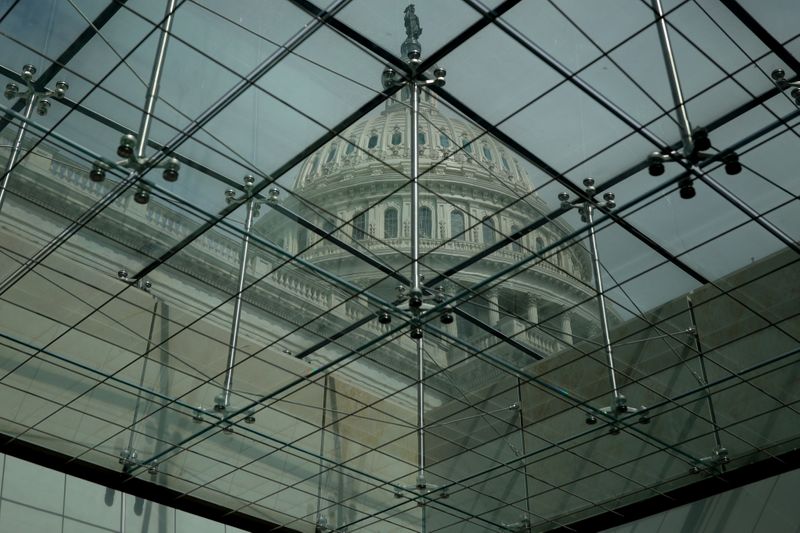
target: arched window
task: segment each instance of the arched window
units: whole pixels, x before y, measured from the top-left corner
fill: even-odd
[[[462,147],[464,151],[468,154],[472,154],[472,152],[473,152],[471,143],[465,138],[466,139],[462,139]]]
[[[335,158],[337,150],[337,149],[334,145],[329,151],[328,156],[326,160],[326,164],[332,162]]]
[[[391,144],[394,145],[398,145],[402,143],[402,136],[401,132],[397,131],[398,132],[394,132],[391,138]]]
[[[297,252],[304,250],[308,245],[307,233],[305,229],[303,227],[297,231]]]
[[[488,146],[484,145],[482,150],[485,157],[487,161],[491,161],[493,160],[491,151],[490,150]]]
[[[345,154],[348,155],[352,154],[355,150],[355,143],[352,139],[347,145],[345,150]]]
[[[419,208],[419,227],[420,237],[425,238],[431,238],[432,236],[433,221],[432,220],[432,212],[430,208],[424,206]]]
[[[335,226],[331,221],[327,220],[326,219],[323,223],[323,229],[324,229],[326,233],[331,234],[335,230]]]
[[[376,134],[374,134],[369,137],[368,142],[367,148],[371,149],[376,147],[377,146],[379,141],[379,136]]]
[[[319,163],[319,155],[318,155],[314,157],[313,161],[309,170],[309,174],[314,174],[317,170]]]
[[[504,168],[507,172],[511,172],[510,166],[506,158],[501,156],[501,162]]]
[[[521,242],[522,237],[520,237],[520,238],[512,242],[512,250],[516,252],[521,252],[522,250],[522,246],[520,240]],[[511,233],[512,235],[519,231],[519,229],[520,229],[518,225],[512,225],[511,228]]]
[[[466,236],[464,232],[465,230],[465,221],[464,216],[462,212],[457,210],[451,212],[450,216],[451,238],[455,240],[465,240]]]
[[[421,145],[425,145],[427,140],[425,132],[418,132],[418,144]]]
[[[398,212],[396,208],[387,208],[384,212],[384,238],[397,238],[398,234]]]
[[[448,148],[450,145],[450,141],[446,134],[441,134],[440,137],[440,146],[443,148]]]
[[[367,236],[366,230],[367,228],[367,212],[362,212],[357,215],[353,220],[353,240],[364,240]]]
[[[535,243],[536,241],[536,250],[537,252],[541,252],[544,248],[545,247],[545,243],[543,239],[541,237],[537,237]]]
[[[490,245],[496,243],[495,225],[492,219],[487,217],[483,221],[483,226],[482,231],[484,244]]]

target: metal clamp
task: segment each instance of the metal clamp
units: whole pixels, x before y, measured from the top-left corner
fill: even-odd
[[[776,86],[780,91],[785,92],[791,88],[790,95],[796,105],[800,106],[800,80],[792,81],[785,80],[785,70],[778,68],[772,71],[771,76]]]
[[[138,455],[136,450],[126,448],[120,452],[118,461],[123,467],[123,471],[127,472],[138,466],[142,466],[145,467],[148,473],[153,476],[158,473],[158,461],[143,462],[138,459]]]
[[[516,533],[526,533],[531,531],[532,524],[529,517],[523,516],[518,522],[512,523],[503,523],[501,524],[503,528]]]
[[[423,477],[418,477],[417,481],[415,485],[405,485],[395,490],[394,496],[399,499],[405,497],[405,492],[412,492],[418,495],[414,499],[419,507],[426,506],[427,500],[436,499],[445,499],[449,498],[449,493],[446,489],[434,484],[427,484]]]
[[[120,280],[125,282],[139,289],[149,293],[152,287],[151,281],[147,279],[130,279],[128,271],[124,269],[122,269],[117,272],[117,276]]]
[[[730,462],[729,451],[724,446],[718,446],[713,450],[712,455],[699,459],[698,463],[690,468],[690,473],[695,474],[699,473],[703,470],[712,470],[722,468],[722,466]]]

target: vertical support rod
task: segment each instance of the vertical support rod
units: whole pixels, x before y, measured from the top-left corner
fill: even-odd
[[[160,83],[163,71],[169,38],[173,22],[174,14],[177,0],[168,0],[155,58],[147,91],[145,104],[138,133],[136,151],[136,157],[140,159],[145,158],[145,151],[150,130],[155,107],[158,97]]]
[[[419,223],[418,219],[419,203],[419,186],[418,182],[419,170],[418,145],[419,86],[413,81],[409,85],[411,96],[411,123],[410,134],[411,140],[411,239],[412,273],[411,272],[412,293],[418,293],[420,289],[419,256]],[[418,371],[417,394],[418,411],[417,415],[418,435],[418,465],[417,486],[423,489],[425,485],[425,449],[424,442],[425,438],[424,423],[424,363],[422,339],[416,339],[416,350]]]
[[[411,94],[411,126],[410,130],[411,136],[411,221],[411,275],[412,291],[420,291],[419,256],[419,223],[418,219],[419,201],[419,190],[418,177],[419,173],[418,158],[418,132],[419,98],[419,88],[416,83],[412,81],[409,86]]]
[[[240,251],[240,259],[237,284],[237,292],[235,297],[229,342],[229,349],[222,396],[216,401],[216,409],[223,410],[230,406],[230,401],[239,330],[244,286],[252,223],[257,200],[252,197],[247,204],[242,247]]]
[[[135,428],[139,418],[139,414],[147,368],[148,364],[149,356],[153,342],[153,336],[155,328],[156,317],[158,312],[159,300],[154,298],[154,303],[145,350],[142,357],[143,361],[139,381],[139,388],[135,405],[128,443],[127,449],[129,454],[133,453],[134,447]]]
[[[602,280],[601,268],[598,254],[595,229],[593,219],[593,214],[594,206],[590,203],[586,203],[584,207],[589,226],[590,246],[595,282],[603,336],[604,348],[606,353],[613,396],[615,403],[619,398],[619,393],[615,373],[614,363],[606,310]]]
[[[33,108],[37,99],[37,93],[31,92],[28,98],[28,101],[24,110],[24,121],[21,123],[5,167],[2,181],[0,184],[0,211],[2,211],[2,207],[5,200],[7,185],[12,171],[18,161],[22,143]]]
[[[321,510],[321,501],[323,482],[323,477],[325,446],[325,442],[327,411],[327,406],[328,386],[330,374],[326,372],[323,382],[323,393],[322,412],[320,438],[320,443],[319,476],[317,490],[317,524],[320,524],[322,519]]]
[[[683,146],[683,153],[686,157],[693,152],[694,146],[692,130],[685,104],[678,72],[670,41],[667,24],[664,14],[663,8],[660,0],[652,0],[652,5],[655,12],[658,31],[668,77],[677,115]]]
[[[519,419],[519,423],[521,443],[521,451],[523,457],[527,457],[527,452],[524,428],[523,406],[522,387],[522,381],[518,376],[517,381],[517,391],[519,410],[518,409]],[[525,503],[528,519],[531,515],[530,496],[529,478],[528,480],[527,469],[528,465],[527,462],[523,462],[524,487],[525,493]]]
[[[690,319],[693,330],[693,337],[699,360],[703,385],[706,389],[706,401],[713,430],[716,449],[722,448],[722,444],[715,409],[710,391],[707,387],[709,382],[705,361],[705,357],[700,340],[699,330],[698,332],[695,310],[691,296],[687,296],[687,301]],[[722,464],[718,466],[724,471],[726,465]]]

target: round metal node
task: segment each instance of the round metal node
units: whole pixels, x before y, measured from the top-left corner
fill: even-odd
[[[124,280],[128,278],[128,273],[126,270],[122,269],[123,270],[119,270],[117,274],[118,278],[122,279]]]
[[[158,467],[157,463],[153,463],[147,466],[147,472],[151,475],[156,475],[158,472]]]
[[[164,180],[169,182],[173,182],[177,180],[179,175],[180,163],[176,158],[169,158],[165,164],[165,167],[163,171],[162,176]]]
[[[67,82],[62,81],[58,81],[56,84],[56,88],[54,92],[54,96],[58,98],[62,98],[68,90],[69,86]]]
[[[648,168],[649,174],[652,176],[658,176],[663,175],[665,171],[665,167],[662,162],[658,161],[659,162],[651,162]]]
[[[243,179],[245,186],[248,187],[252,186],[255,182],[255,180],[254,176],[250,175],[246,175]]]
[[[145,291],[149,291],[152,287],[152,282],[149,280],[145,280],[143,284],[143,288]]]
[[[268,200],[272,202],[277,202],[280,194],[280,190],[275,187],[273,187],[269,189],[269,195]]]
[[[437,78],[442,78],[446,77],[446,69],[441,67],[437,67],[434,71],[434,76]]]
[[[562,192],[558,194],[558,198],[561,202],[565,202],[569,200],[570,196],[567,192]]]
[[[740,162],[736,159],[725,163],[725,170],[728,175],[736,175],[742,172],[742,166]]]
[[[603,194],[603,199],[607,201],[611,201],[615,199],[615,194],[611,192],[607,192]]]
[[[800,88],[794,88],[790,93],[791,97],[795,99],[795,100],[800,99]]]
[[[443,312],[440,317],[440,320],[442,324],[452,324],[454,320],[454,318],[452,313],[449,309],[444,311]]]
[[[223,432],[230,434],[234,433],[234,429],[232,425],[228,425],[222,428]]]
[[[696,128],[694,131],[694,142],[696,151],[705,151],[711,149],[711,143],[708,134],[707,130],[704,128]]]
[[[697,474],[700,472],[700,468],[699,467],[695,465],[690,468],[689,471],[690,474]]]
[[[254,424],[256,420],[255,416],[253,414],[249,414],[245,416],[244,421],[245,423],[250,424]]]
[[[411,328],[410,333],[410,337],[413,339],[417,340],[422,338],[423,336],[422,328],[421,328],[417,326]]]
[[[383,311],[379,313],[378,318],[378,322],[381,324],[387,324],[391,323],[391,316],[388,312],[384,311]]]
[[[144,205],[149,202],[150,195],[148,191],[144,189],[139,189],[134,195],[134,201],[139,204]]]
[[[94,182],[103,182],[106,176],[106,173],[104,169],[97,161],[89,173],[90,180]]]
[[[586,187],[593,187],[595,184],[595,180],[592,178],[585,178],[583,181],[583,185]]]
[[[226,410],[226,406],[222,403],[220,402],[218,402],[214,404],[214,410],[219,412],[224,411]]]
[[[121,137],[119,145],[117,149],[117,153],[119,156],[127,159],[133,156],[134,150],[137,140],[135,136],[131,134],[126,134]]]
[[[417,309],[421,307],[423,302],[422,295],[421,291],[417,290],[412,290],[412,291],[409,297],[409,306],[412,308]]]
[[[592,414],[587,414],[585,419],[585,423],[588,425],[593,425],[597,423],[597,418]]]
[[[8,99],[12,99],[18,96],[19,92],[19,86],[14,83],[8,83],[5,88],[4,95]]]
[[[36,74],[37,70],[32,64],[27,64],[23,66],[21,74],[22,78],[27,81],[31,81],[34,75]]]
[[[646,414],[642,414],[639,418],[639,423],[643,425],[647,425],[650,423],[651,419],[649,415],[645,413]]]
[[[50,101],[46,98],[41,98],[37,104],[37,114],[41,116],[45,116],[48,112],[51,105]]]
[[[611,425],[609,429],[609,434],[613,435],[617,435],[620,433],[620,429],[618,426],[614,425]]]
[[[783,80],[785,77],[785,72],[782,68],[778,68],[774,70],[773,70],[771,74],[772,79],[776,81]]]
[[[697,194],[693,186],[691,179],[684,179],[679,182],[679,193],[681,198],[686,199],[690,199],[692,198]]]

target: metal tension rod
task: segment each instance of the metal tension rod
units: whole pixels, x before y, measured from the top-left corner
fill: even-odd
[[[0,183],[0,212],[5,200],[7,186],[11,173],[17,164],[23,141],[33,109],[37,107],[37,113],[41,116],[46,115],[51,104],[47,97],[63,98],[69,87],[65,81],[57,81],[55,91],[43,90],[37,90],[33,77],[36,73],[36,68],[32,65],[28,64],[22,67],[21,77],[26,85],[24,92],[20,92],[20,87],[15,83],[11,82],[6,85],[4,95],[8,100],[17,99],[25,102],[23,114],[24,118],[21,122],[4,169],[3,177]]]
[[[701,151],[712,148],[705,129],[692,130],[687,116],[679,78],[673,52],[670,44],[668,30],[662,6],[661,0],[652,0],[659,32],[659,36],[667,67],[667,72],[672,91],[674,103],[679,115],[679,124],[684,142],[683,153],[684,164],[691,173],[789,248],[800,255],[800,245],[790,236],[764,217],[756,210],[715,179],[699,168],[699,162],[711,156]],[[674,154],[663,154],[656,152],[650,155],[650,175],[664,174],[663,162],[674,159]],[[743,170],[736,153],[730,153],[723,156],[725,171],[730,175],[738,174]],[[689,176],[678,184],[681,198],[687,199],[696,196],[691,179]],[[780,81],[776,78],[773,72],[773,79]]]
[[[611,416],[614,420],[609,429],[610,434],[617,434],[621,431],[616,421],[621,415],[640,412],[640,423],[646,424],[650,422],[645,407],[637,408],[628,406],[626,397],[619,390],[617,381],[608,321],[602,277],[601,265],[598,252],[593,212],[597,209],[602,208],[610,210],[616,207],[615,196],[612,192],[604,192],[602,204],[597,203],[594,197],[596,191],[594,178],[585,178],[583,182],[588,200],[571,204],[569,193],[563,192],[558,195],[562,209],[578,208],[582,221],[588,224],[590,250],[602,332],[603,336],[603,347],[605,354],[612,394],[612,401],[610,405],[600,409],[600,411]],[[587,413],[586,424],[596,424],[597,418],[591,413]]]
[[[242,244],[239,257],[239,266],[236,291],[228,347],[229,347],[224,382],[221,394],[215,397],[214,409],[218,411],[224,411],[229,408],[233,381],[233,373],[235,365],[241,316],[241,312],[250,241],[250,234],[254,217],[258,216],[262,200],[257,199],[255,195],[251,195],[247,201],[243,232]],[[236,193],[232,188],[225,191],[226,203],[231,204],[240,201],[248,196],[255,183],[255,178],[249,175],[244,178],[243,194],[241,198],[236,198]],[[250,423],[254,422],[254,417],[250,414],[245,417],[246,422]]]
[[[438,487],[427,483],[425,475],[425,386],[423,333],[421,315],[431,305],[424,302],[431,295],[425,293],[421,284],[419,261],[419,138],[419,101],[421,88],[429,85],[444,86],[446,73],[443,68],[435,67],[432,77],[420,69],[422,49],[418,39],[422,31],[412,3],[405,10],[405,26],[407,36],[401,47],[401,54],[407,58],[411,74],[409,80],[389,66],[383,71],[382,80],[384,88],[407,86],[409,90],[411,109],[409,136],[410,140],[410,174],[411,196],[410,200],[411,250],[411,272],[409,289],[400,286],[401,296],[406,300],[408,309],[412,315],[410,336],[415,342],[417,370],[417,447],[418,463],[416,483],[402,488],[408,491],[414,492],[421,497],[436,491]],[[391,320],[387,313],[381,313],[379,321],[385,324]],[[425,499],[421,498],[417,499],[419,505],[425,505]],[[425,530],[425,513],[423,508],[422,526]],[[397,497],[402,497],[402,492],[395,493]],[[445,497],[447,493],[442,493],[438,497]]]
[[[149,134],[152,124],[163,72],[170,35],[173,23],[177,0],[167,0],[167,4],[155,57],[146,93],[145,102],[137,136],[126,134],[122,136],[117,151],[117,155],[123,158],[116,165],[129,169],[132,176],[140,176],[151,167],[158,167],[163,168],[163,177],[165,181],[172,182],[177,180],[179,175],[180,163],[175,157],[169,157],[152,166],[146,155]],[[91,180],[97,182],[104,181],[109,165],[102,161],[95,161],[89,175]],[[137,191],[134,196],[134,200],[140,204],[147,204],[150,196],[150,190],[148,186],[140,182],[137,186]]]

